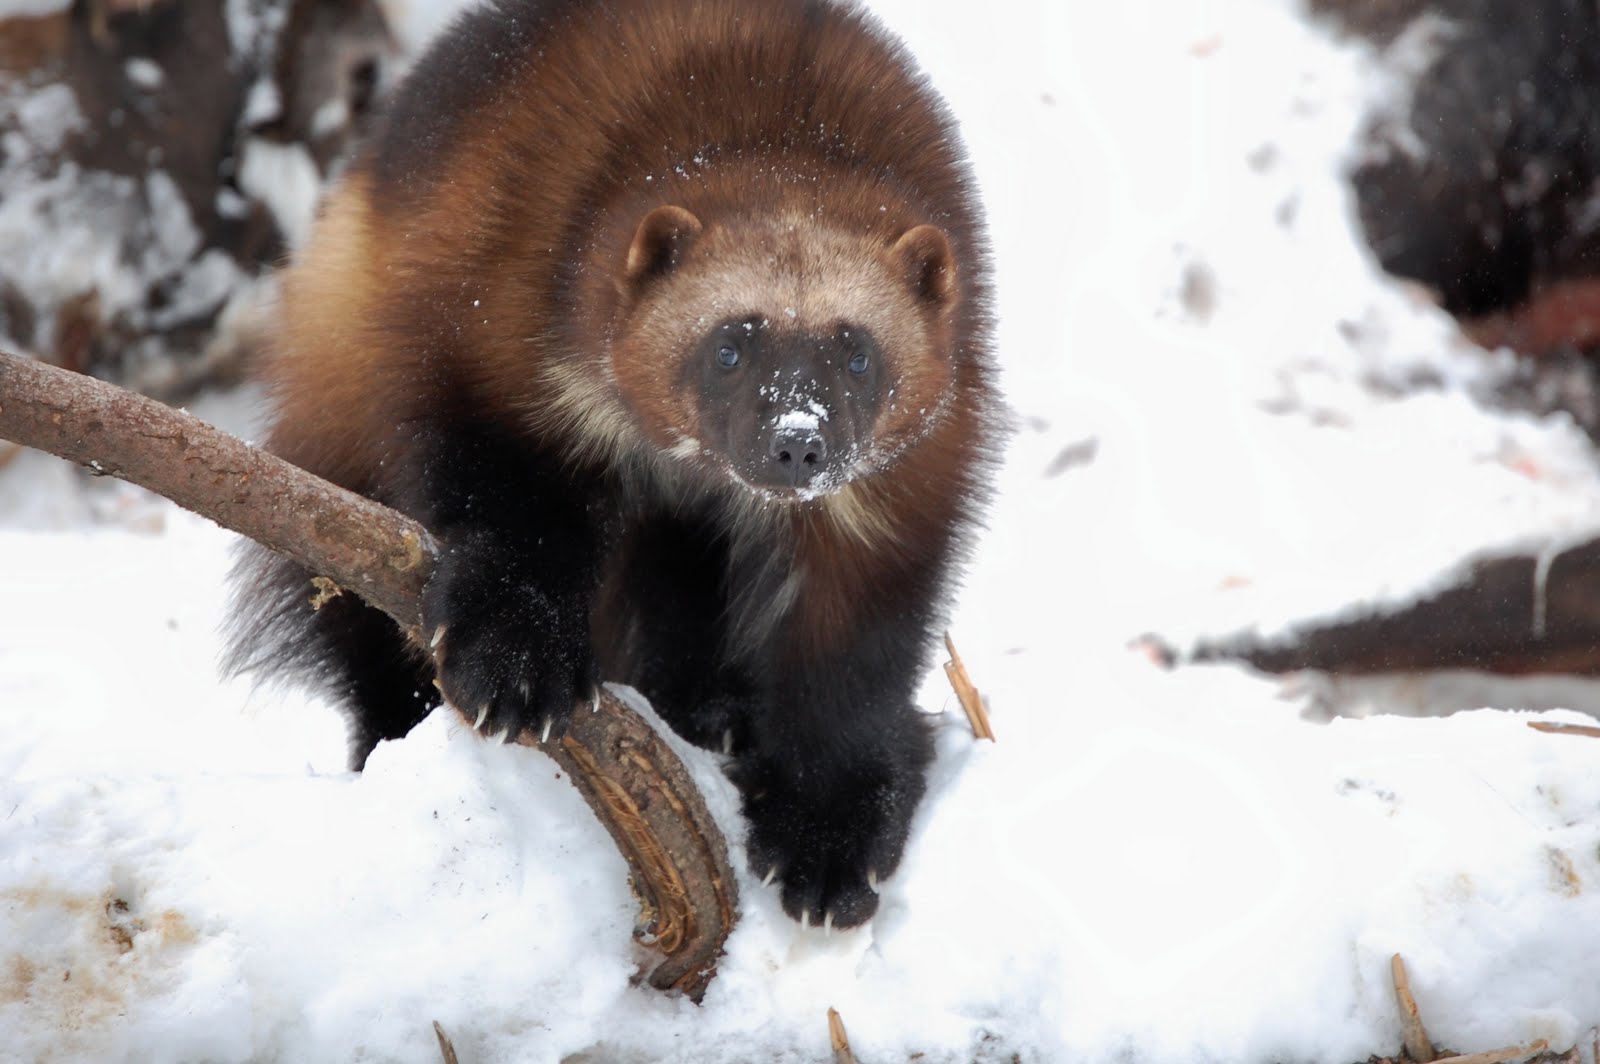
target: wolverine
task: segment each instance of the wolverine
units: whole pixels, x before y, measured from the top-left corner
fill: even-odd
[[[555,736],[604,681],[634,685],[687,740],[725,752],[748,822],[748,858],[795,919],[847,928],[875,914],[878,882],[899,864],[933,751],[928,719],[912,700],[986,499],[1002,421],[991,354],[990,268],[977,193],[953,118],[901,45],[856,5],[828,0],[492,0],[449,27],[397,89],[376,132],[328,196],[310,237],[283,274],[277,327],[261,369],[273,405],[267,446],[286,459],[421,520],[440,542],[440,560],[422,599],[429,652],[413,652],[392,621],[348,595],[311,609],[308,572],[259,550],[241,565],[232,666],[318,682],[347,712],[356,769],[380,740],[402,737],[444,698],[485,736]]]

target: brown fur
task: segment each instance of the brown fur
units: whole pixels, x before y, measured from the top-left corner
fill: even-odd
[[[825,327],[852,315],[885,341],[896,384],[893,404],[875,432],[874,463],[887,470],[786,516],[803,531],[799,541],[835,561],[810,570],[851,575],[837,595],[819,588],[806,607],[812,632],[838,631],[839,608],[876,551],[910,551],[957,523],[965,484],[937,499],[895,486],[966,479],[990,439],[980,248],[943,115],[893,44],[861,28],[859,15],[831,5],[723,0],[678,5],[623,0],[609,5],[555,4],[541,64],[494,87],[488,99],[455,115],[451,149],[421,157],[413,144],[366,157],[328,202],[314,238],[284,282],[285,343],[270,373],[281,410],[275,445],[337,480],[370,491],[397,412],[436,400],[415,392],[434,359],[450,357],[469,380],[474,398],[530,432],[554,438],[584,461],[651,463],[695,436],[694,415],[673,371],[704,322],[746,310],[767,314],[782,328]],[[630,255],[643,218],[664,206],[699,221],[693,261],[635,307],[628,304]],[[906,270],[936,263],[933,313],[918,303]],[[685,81],[703,54],[740,53],[738,64]],[[334,411],[341,429],[301,439],[299,426],[319,424]],[[573,240],[571,219],[592,206],[592,228]],[[791,32],[797,8],[814,14],[802,37]],[[788,114],[799,98],[810,109],[803,128]]]

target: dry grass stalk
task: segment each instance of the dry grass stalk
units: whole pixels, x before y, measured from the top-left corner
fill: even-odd
[[[1397,1001],[1400,1010],[1405,1051],[1412,1061],[1422,1064],[1435,1061],[1436,1056],[1421,1019],[1419,1009],[1410,988],[1408,978],[1403,960],[1398,953],[1391,957],[1391,969]]]
[[[993,742],[995,738],[982,698],[973,684],[957,652],[948,630],[943,638],[951,659],[944,666],[948,678],[968,718],[975,737]]]
[[[1600,738],[1600,727],[1573,724],[1539,721],[1528,722],[1529,727],[1538,731],[1553,734],[1575,735]]]
[[[1523,1059],[1545,1051],[1548,1047],[1548,1042],[1541,1039],[1527,1046],[1514,1046],[1478,1053],[1436,1059],[1433,1064],[1504,1064],[1508,1062]]]
[[[438,1041],[444,1064],[459,1064],[459,1059],[452,1043],[439,1022],[435,1020],[432,1025]]]
[[[852,1052],[840,1013],[830,1006],[827,1014],[834,1064],[858,1064]]]

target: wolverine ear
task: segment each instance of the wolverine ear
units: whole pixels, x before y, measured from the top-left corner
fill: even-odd
[[[957,294],[954,254],[946,236],[939,228],[930,224],[922,224],[910,229],[900,236],[891,249],[891,256],[901,269],[903,278],[917,298],[940,308],[947,309],[955,303]]]
[[[640,222],[628,251],[624,267],[623,288],[636,289],[643,283],[672,269],[702,230],[702,223],[692,212],[678,206],[664,205],[651,210]]]

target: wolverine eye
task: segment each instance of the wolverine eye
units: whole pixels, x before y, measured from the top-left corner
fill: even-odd
[[[868,355],[864,352],[858,350],[849,360],[847,365],[850,372],[858,375],[864,373],[868,367],[869,361]]]
[[[732,346],[724,345],[719,348],[717,352],[717,359],[720,365],[725,368],[731,368],[737,365],[739,361],[739,352]]]

